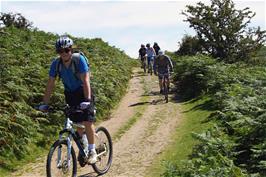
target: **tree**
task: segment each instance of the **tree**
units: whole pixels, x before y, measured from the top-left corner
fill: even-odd
[[[17,28],[24,28],[24,29],[32,27],[32,23],[19,13],[14,14],[12,13],[1,13],[0,16],[0,22],[1,22],[0,24],[2,24],[7,27],[13,26]]]
[[[195,29],[197,34],[198,38],[201,42],[203,49],[214,57],[219,58],[227,62],[234,62],[238,61],[249,60],[262,46],[265,41],[266,36],[265,33],[266,31],[261,31],[259,27],[257,28],[249,28],[248,26],[251,20],[256,14],[250,11],[248,7],[241,10],[236,10],[234,4],[232,0],[211,0],[211,4],[212,5],[208,6],[199,1],[196,6],[188,5],[186,10],[181,13],[187,17],[185,21],[189,22],[191,27]]]
[[[178,44],[180,44],[180,46],[177,52],[175,52],[179,55],[193,55],[197,54],[197,53],[202,51],[202,47],[201,47],[199,39],[195,35],[194,37],[192,36],[186,35],[182,38],[182,42]]]

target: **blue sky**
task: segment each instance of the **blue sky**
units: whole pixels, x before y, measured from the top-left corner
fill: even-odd
[[[195,5],[200,0],[153,1],[91,1],[87,0],[79,1],[67,1],[59,0],[55,1],[49,0],[45,1],[21,0],[0,0],[0,11],[5,13],[10,12],[15,12],[20,13],[28,19],[33,22],[33,26],[41,30],[58,34],[62,34],[67,33],[77,37],[91,38],[100,37],[111,45],[123,50],[132,57],[137,57],[137,52],[141,43],[152,43],[157,42],[163,50],[174,51],[178,50],[178,44],[185,34],[195,35],[194,30],[189,28],[189,24],[183,21],[185,17],[181,13],[185,6],[189,4]],[[240,1],[234,1],[236,5],[236,9],[242,9],[246,7],[250,7],[251,11],[256,12],[256,16],[252,20],[251,27],[261,26],[262,29],[266,29],[266,4],[265,0],[242,0]],[[209,0],[205,0],[204,3],[208,4]]]

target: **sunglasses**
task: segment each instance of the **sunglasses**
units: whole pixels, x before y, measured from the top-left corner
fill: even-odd
[[[61,53],[65,53],[63,52],[67,53],[71,51],[71,48],[61,48],[55,51],[60,54]]]

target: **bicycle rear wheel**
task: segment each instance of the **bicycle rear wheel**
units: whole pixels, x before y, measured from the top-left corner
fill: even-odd
[[[66,177],[76,177],[77,173],[77,165],[76,156],[73,147],[71,149],[71,156],[69,160],[70,160],[70,166],[68,166],[67,151],[67,141],[65,140],[57,140],[52,146],[50,149],[47,159],[46,169],[47,177],[58,177],[62,176]]]
[[[98,157],[98,161],[94,164],[92,164],[92,166],[96,173],[100,175],[105,174],[109,169],[111,165],[112,161],[112,155],[113,153],[111,136],[110,135],[106,128],[102,127],[98,127],[96,130],[96,137],[95,139],[96,149]]]

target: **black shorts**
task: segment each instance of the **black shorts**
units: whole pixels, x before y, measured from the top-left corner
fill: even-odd
[[[85,101],[84,92],[83,94],[83,89],[82,87],[76,90],[77,91],[71,92],[66,91],[64,92],[65,96],[65,99],[66,103],[70,106],[76,106],[80,105],[81,102]],[[69,116],[70,120],[71,120],[74,122],[82,122],[84,121],[95,122],[96,120],[94,113],[93,113],[95,108],[94,106],[94,102],[91,102],[91,106],[89,110],[84,110],[84,112],[82,113],[74,113]]]
[[[158,72],[158,77],[159,79],[163,79],[164,76],[166,79],[169,79],[169,74],[170,76],[169,72],[160,72],[162,73]]]

